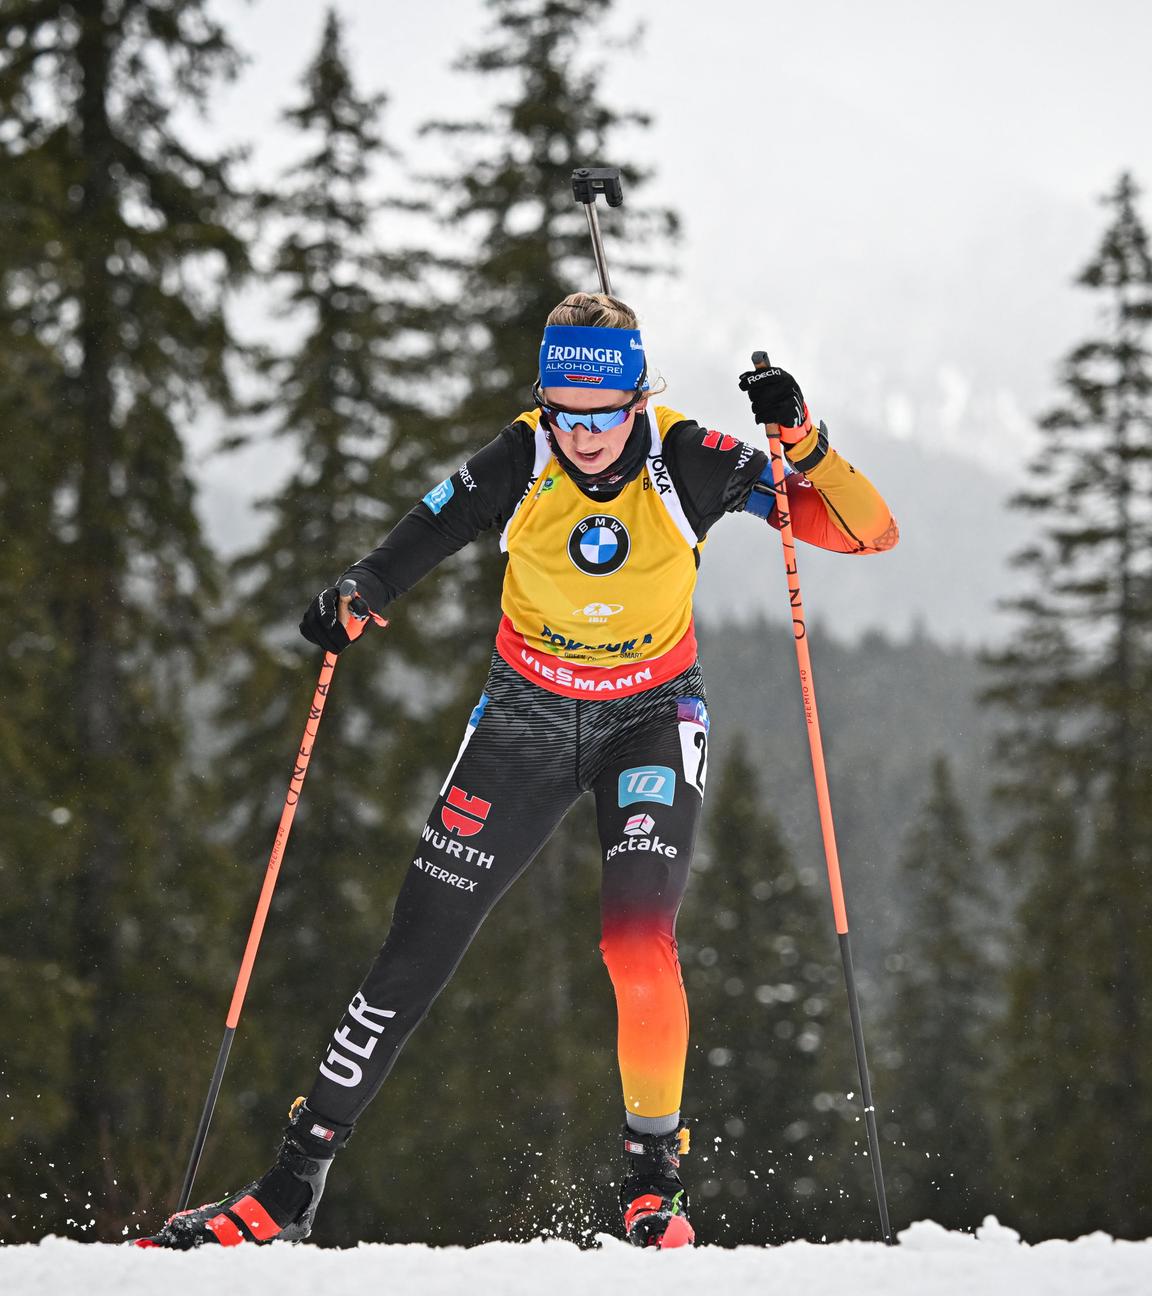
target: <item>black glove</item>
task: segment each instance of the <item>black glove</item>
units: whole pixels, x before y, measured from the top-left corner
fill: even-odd
[[[337,587],[328,587],[320,592],[309,605],[300,623],[299,629],[304,638],[327,651],[338,654],[352,642],[338,618],[339,600],[339,591]]]
[[[757,424],[776,424],[782,428],[781,439],[789,443],[799,441],[810,429],[811,425],[802,391],[793,376],[780,368],[771,367],[746,371],[740,375],[739,387],[748,393]],[[783,429],[794,429],[797,435],[791,435]]]

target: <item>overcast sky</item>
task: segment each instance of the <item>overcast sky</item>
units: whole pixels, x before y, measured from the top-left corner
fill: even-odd
[[[798,373],[818,413],[885,426],[894,433],[1019,460],[1030,418],[1051,395],[1055,362],[1085,328],[1090,302],[1068,284],[1099,238],[1102,214],[1095,201],[1125,167],[1152,184],[1152,5],[1134,0],[906,0],[811,0],[805,4],[746,0],[618,0],[612,25],[621,38],[602,46],[606,88],[622,104],[652,111],[655,128],[633,143],[657,171],[648,195],[682,212],[686,238],[668,253],[675,280],[615,285],[639,309],[653,358],[670,382],[669,401],[711,424],[745,417],[730,380],[748,351],[761,346]],[[430,116],[474,112],[490,89],[449,69],[452,61],[485,27],[482,0],[343,0],[352,60],[362,86],[390,94],[387,129],[398,146],[417,150],[415,128]],[[251,62],[240,83],[216,97],[215,128],[228,138],[247,140],[265,174],[290,159],[293,142],[276,120],[318,40],[325,7],[319,0],[230,0],[217,6]],[[638,22],[646,28],[639,47],[624,39]]]
[[[604,59],[604,89],[623,107],[642,107],[656,118],[650,132],[621,141],[657,173],[644,198],[674,206],[684,218],[685,238],[665,252],[676,277],[630,283],[619,273],[613,287],[637,308],[653,362],[670,383],[666,401],[706,424],[755,435],[734,377],[758,347],[797,374],[813,407],[851,458],[856,430],[914,442],[918,451],[960,453],[1011,479],[1020,473],[1034,443],[1033,418],[1054,398],[1056,364],[1092,323],[1092,298],[1070,282],[1097,245],[1105,216],[1097,201],[1125,168],[1152,185],[1152,4],[1135,0],[889,0],[774,3],[764,0],[618,0],[610,26],[618,37],[588,47]],[[362,89],[387,91],[386,134],[413,160],[431,145],[416,140],[416,127],[431,117],[482,116],[493,87],[450,68],[487,25],[483,0],[342,0],[353,66]],[[326,6],[318,0],[218,0],[217,7],[250,63],[240,82],[216,95],[208,131],[214,141],[246,142],[264,179],[299,155],[278,120],[318,42]],[[223,485],[236,477],[222,464],[206,471]],[[639,46],[627,38],[640,23],[647,30]],[[597,286],[590,257],[587,281],[572,287]]]

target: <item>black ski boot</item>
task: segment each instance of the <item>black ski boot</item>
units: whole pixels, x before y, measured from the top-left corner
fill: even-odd
[[[273,1241],[299,1242],[309,1236],[333,1156],[350,1135],[352,1128],[318,1120],[300,1097],[292,1106],[289,1122],[274,1166],[258,1180],[219,1201],[172,1215],[156,1235],[136,1240],[135,1246],[189,1250],[205,1244],[232,1246],[243,1243],[264,1244]]]
[[[693,1244],[696,1236],[687,1218],[688,1196],[679,1176],[680,1157],[689,1151],[690,1139],[687,1126],[663,1135],[640,1134],[625,1126],[624,1147],[628,1173],[621,1186],[620,1199],[627,1239],[638,1247],[672,1248]]]

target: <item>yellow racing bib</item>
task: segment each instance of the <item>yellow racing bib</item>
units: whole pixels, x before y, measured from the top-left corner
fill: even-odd
[[[551,450],[537,409],[517,419],[535,429],[536,456],[530,485],[502,534],[500,544],[509,557],[501,596],[505,622],[497,642],[502,654],[523,674],[535,674],[546,687],[567,684],[576,675],[602,684],[611,677],[638,676],[636,688],[655,681],[644,664],[692,644],[687,666],[695,657],[691,602],[696,582],[699,546],[662,458],[662,438],[684,415],[658,406],[647,414],[651,440],[645,469],[612,500],[600,504],[583,493],[561,467]],[[612,671],[601,679],[584,667]],[[602,692],[634,691],[630,684]],[[579,686],[557,691],[596,692]]]

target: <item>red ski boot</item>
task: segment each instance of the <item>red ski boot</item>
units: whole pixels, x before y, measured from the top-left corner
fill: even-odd
[[[299,1098],[293,1105],[289,1123],[274,1166],[263,1177],[217,1202],[171,1215],[157,1235],[135,1240],[137,1246],[190,1250],[206,1244],[232,1246],[244,1243],[263,1244],[273,1241],[299,1242],[309,1236],[334,1153],[348,1139],[352,1128],[319,1120]]]
[[[626,1236],[635,1246],[669,1248],[694,1244],[695,1233],[687,1218],[688,1194],[679,1177],[680,1156],[689,1152],[690,1140],[688,1128],[683,1126],[676,1131],[661,1135],[642,1134],[625,1127],[624,1142],[628,1174],[621,1186],[620,1197]]]

